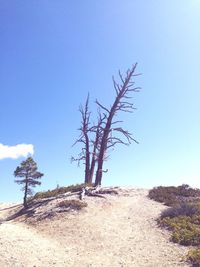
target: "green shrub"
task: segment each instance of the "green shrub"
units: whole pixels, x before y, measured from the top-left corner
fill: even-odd
[[[196,214],[200,214],[200,208],[197,204],[189,203],[181,203],[176,206],[169,208],[168,209],[163,211],[161,215],[161,218],[167,217],[174,218],[172,217],[183,216],[192,216]]]
[[[172,186],[170,187],[162,187],[162,186],[154,188],[149,192],[149,197],[159,202],[162,202],[171,207],[166,210],[162,212],[161,216],[158,220],[159,225],[166,228],[172,232],[171,240],[176,243],[187,246],[200,246],[200,190],[191,188],[187,185],[183,185],[176,187]],[[193,267],[200,267],[200,248],[189,251],[187,256],[187,260],[191,263]]]
[[[187,256],[187,260],[191,263],[192,263],[192,266],[195,267],[200,267],[200,248],[196,249],[190,250]]]
[[[172,218],[166,217],[162,219],[159,219],[159,222],[160,226],[167,228],[167,229],[172,231],[172,241],[179,244],[187,246],[190,245],[200,245],[200,225],[196,224],[195,225],[195,221],[200,219],[200,215],[196,215],[192,216],[180,216]]]
[[[170,206],[172,203],[177,202],[176,199],[175,191],[175,187],[165,187],[159,186],[154,188],[149,191],[149,197],[154,200],[160,202],[165,203],[165,204]]]
[[[168,217],[159,219],[158,222],[161,227],[164,227],[168,229],[169,230],[173,231],[183,228],[188,228],[188,226],[191,222],[192,219],[190,217],[186,216],[180,216],[178,217],[170,218]]]
[[[173,186],[164,187],[164,186],[155,187],[149,191],[149,198],[150,198],[156,201],[164,203],[166,205],[170,206],[174,206],[183,202],[193,202],[195,198],[196,198],[200,197],[200,190],[198,189],[194,189],[192,188],[188,185],[183,184],[183,185],[177,187]]]
[[[36,199],[40,199],[52,197],[56,197],[58,195],[63,194],[69,192],[76,192],[81,191],[82,188],[86,186],[92,186],[94,185],[79,184],[75,184],[77,185],[72,185],[65,187],[59,187],[55,189],[42,192],[39,192],[35,194],[32,198],[32,200]]]
[[[77,200],[74,200],[75,199],[71,200],[64,200],[58,203],[58,207],[63,208],[68,208],[76,210],[79,210],[87,206],[87,204],[88,203]]]
[[[185,246],[196,246],[200,245],[200,228],[198,227],[194,228],[196,227],[191,226],[191,229],[187,229],[183,228],[175,231],[172,233],[172,241],[176,243],[178,243]]]

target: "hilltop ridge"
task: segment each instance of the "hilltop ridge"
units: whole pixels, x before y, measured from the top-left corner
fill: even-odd
[[[169,241],[169,233],[159,228],[156,223],[156,219],[166,207],[161,204],[149,199],[147,189],[124,188],[119,187],[115,188],[118,194],[105,194],[105,198],[91,197],[86,196],[83,202],[88,204],[80,210],[72,209],[61,212],[55,210],[59,202],[66,200],[65,196],[59,197],[50,201],[46,201],[45,205],[36,205],[34,214],[24,214],[4,222],[0,226],[0,240],[1,244],[0,251],[1,256],[0,261],[0,266],[25,266],[50,267],[54,266],[63,267],[81,266],[86,267],[92,266],[97,267],[103,266],[124,267],[140,267],[147,266],[151,267],[160,266],[164,267],[173,266],[189,266],[183,260],[188,250],[184,247],[174,244]],[[2,203],[0,213],[0,218],[3,220],[17,213],[23,207],[19,206],[15,206],[5,207]],[[78,196],[71,196],[70,199],[76,199]],[[45,214],[51,214],[45,217]]]

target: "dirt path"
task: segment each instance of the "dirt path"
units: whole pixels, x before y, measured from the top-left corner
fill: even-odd
[[[0,246],[1,244],[0,253],[0,266],[3,267],[11,266],[15,267],[26,267],[33,266],[31,267],[54,266],[68,266],[69,259],[66,255],[66,251],[60,247],[58,245],[56,242],[52,242],[36,233],[31,229],[27,228],[23,225],[17,225],[10,223],[5,223],[0,226]]]
[[[46,266],[50,267],[54,266],[61,267],[119,267],[150,267],[189,266],[181,261],[188,249],[179,246],[168,241],[169,234],[157,227],[155,220],[164,208],[164,206],[148,199],[146,196],[148,192],[142,189],[133,189],[126,191],[122,189],[119,196],[108,196],[107,199],[90,198],[86,199],[88,203],[86,210],[80,213],[60,214],[55,218],[42,221],[34,227],[19,223],[14,222],[4,223],[0,225],[0,266],[5,267],[23,267],[41,267]]]

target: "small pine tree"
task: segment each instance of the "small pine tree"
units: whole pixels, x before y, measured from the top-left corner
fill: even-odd
[[[34,187],[37,185],[41,185],[41,182],[37,180],[40,179],[44,174],[37,171],[37,165],[35,161],[34,161],[32,157],[28,157],[26,160],[21,162],[20,166],[18,166],[14,172],[14,176],[16,177],[20,177],[22,179],[16,180],[15,181],[16,183],[21,185],[22,184],[23,186],[21,190],[24,191],[24,195],[23,202],[24,208],[26,208],[28,207],[27,202],[27,196],[32,194],[33,193],[30,187]]]

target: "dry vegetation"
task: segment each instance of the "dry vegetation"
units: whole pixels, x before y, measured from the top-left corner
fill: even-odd
[[[152,189],[149,193],[149,197],[159,202],[162,202],[171,207],[163,211],[160,218],[158,222],[160,226],[166,228],[171,231],[171,240],[176,243],[186,246],[195,246],[198,248],[191,250],[188,254],[187,259],[193,266],[200,267],[200,248],[199,250],[200,242],[200,190],[191,188],[187,185],[183,185],[176,187],[159,187]]]
[[[30,197],[30,201],[38,199],[42,199],[46,198],[55,197],[59,195],[64,194],[70,192],[76,192],[81,191],[82,188],[86,186],[91,186],[93,185],[81,184],[75,184],[77,185],[72,185],[65,187],[59,187],[59,186],[55,189],[42,192],[39,192],[35,194],[31,199]]]
[[[83,202],[79,200],[64,200],[58,203],[58,207],[63,208],[67,208],[75,210],[80,210],[85,207],[87,207],[87,203],[85,202]]]

